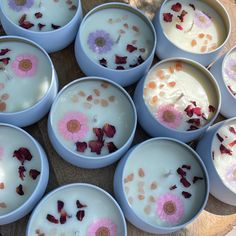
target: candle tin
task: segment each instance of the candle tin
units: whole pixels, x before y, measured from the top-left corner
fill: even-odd
[[[122,209],[127,220],[135,226],[140,229],[146,232],[156,234],[168,234],[179,230],[185,227],[189,224],[193,222],[200,214],[206,206],[209,194],[209,183],[208,174],[205,166],[201,159],[195,151],[187,145],[177,140],[169,138],[165,138],[159,137],[161,138],[154,138],[146,141],[138,145],[129,150],[125,156],[120,161],[115,172],[113,185],[114,189],[115,196]],[[124,183],[125,176],[124,175],[124,171],[128,161],[132,154],[135,150],[140,149],[145,145],[155,141],[159,142],[160,141],[165,141],[172,142],[177,145],[179,145],[185,149],[189,152],[193,154],[200,166],[203,171],[206,184],[204,199],[201,206],[191,219],[184,223],[180,225],[172,226],[160,226],[147,222],[134,211],[127,198]],[[171,162],[170,165],[171,167]]]
[[[141,11],[126,4],[122,3],[106,3],[96,7],[87,14],[82,21],[81,26],[77,35],[75,43],[75,53],[77,61],[82,71],[88,76],[93,76],[95,75],[100,77],[104,77],[117,83],[124,87],[132,84],[136,82],[147,72],[151,65],[154,57],[156,44],[156,37],[155,30],[151,22]],[[125,70],[116,70],[105,67],[99,64],[94,62],[85,52],[80,38],[82,33],[83,33],[81,29],[85,21],[93,14],[101,10],[106,9],[113,9],[111,8],[119,9],[123,9],[135,14],[143,19],[147,24],[150,28],[153,34],[154,41],[153,44],[153,49],[147,59],[141,64],[134,68],[129,69]]]
[[[2,6],[2,4],[0,1],[0,16],[2,25],[7,35],[15,35],[27,38],[37,43],[42,47],[49,53],[59,51],[63,49],[69,45],[74,39],[78,30],[80,23],[82,19],[82,8],[80,0],[78,0],[78,7],[76,13],[70,22],[64,26],[58,29],[52,31],[42,32],[38,32],[25,29],[17,25],[11,20],[9,18],[5,13]]]
[[[48,112],[58,91],[58,81],[57,74],[54,67],[53,63],[50,58],[49,56],[44,49],[32,41],[31,41],[27,39],[15,36],[2,36],[4,37],[0,37],[0,42],[20,42],[28,44],[40,50],[46,57],[51,68],[51,80],[50,85],[47,91],[44,95],[37,103],[30,107],[26,109],[14,112],[0,112],[0,122],[2,122],[12,124],[21,127],[23,127],[31,125],[35,123],[45,116]]]
[[[106,201],[110,201],[116,211],[117,217],[118,218],[119,218],[120,227],[118,228],[114,227],[110,227],[111,225],[110,223],[109,227],[109,231],[112,230],[112,232],[115,228],[117,232],[117,235],[127,236],[127,228],[125,219],[122,211],[120,207],[116,201],[109,193],[98,187],[94,185],[82,183],[75,183],[73,184],[65,185],[54,190],[44,197],[33,212],[28,223],[26,234],[27,236],[31,236],[32,234],[31,229],[37,214],[45,203],[56,194],[59,193],[63,193],[63,191],[68,191],[71,189],[78,189],[78,193],[82,189],[86,191],[90,191],[94,192],[94,194],[98,193],[100,196],[106,198]],[[93,217],[95,222],[93,227],[95,231],[99,224],[97,223],[96,225],[96,219],[94,214],[94,210],[90,211],[87,209],[89,209],[89,205],[87,202],[86,206],[81,205],[79,209],[76,207],[76,203],[75,202],[73,208],[75,211],[82,211],[85,213],[83,218],[78,221],[77,225],[79,224],[83,224],[83,220],[85,225],[90,223],[86,218],[89,214],[93,214]],[[79,203],[82,203],[86,200],[81,200],[83,193],[80,193],[77,197],[76,199],[82,202]],[[74,236],[80,235],[79,231],[80,229],[82,227],[76,227],[76,230],[78,230],[78,232],[74,232]],[[101,216],[107,213],[107,206],[103,206],[105,210],[104,212],[100,212]],[[107,219],[101,219],[101,224],[107,223]],[[68,209],[68,203],[64,205],[66,206],[64,207]],[[74,198],[76,196],[71,196],[69,200]],[[66,230],[66,224],[62,227]],[[102,226],[102,225],[99,227],[106,227],[106,225]],[[90,197],[94,197],[97,195],[93,195]],[[71,217],[75,217],[74,213]],[[99,205],[102,203],[100,202],[97,204]],[[115,215],[115,211],[113,211],[114,216]],[[94,201],[96,202],[96,198]],[[114,226],[113,223],[112,226]]]
[[[167,137],[174,138],[186,143],[194,140],[200,137],[214,121],[217,117],[219,113],[220,109],[221,101],[221,96],[218,85],[213,76],[207,69],[200,64],[189,59],[181,58],[170,58],[172,59],[167,59],[160,62],[153,66],[149,72],[138,84],[135,91],[134,96],[134,102],[137,110],[139,123],[144,130],[152,137],[163,137],[161,136]],[[217,106],[215,109],[215,113],[212,119],[204,126],[196,130],[188,131],[183,131],[170,128],[160,123],[149,110],[145,103],[143,93],[144,95],[144,90],[145,82],[153,70],[163,63],[170,62],[173,61],[183,62],[190,65],[204,73],[209,80],[212,85],[212,89],[214,89],[216,96]]]
[[[160,9],[157,12],[155,16],[153,21],[157,36],[157,42],[156,55],[161,59],[165,59],[173,57],[184,57],[198,62],[205,66],[207,66],[213,62],[217,57],[220,52],[223,48],[229,37],[231,33],[231,23],[230,18],[228,13],[222,4],[218,0],[214,1],[208,0],[204,0],[204,2],[208,4],[211,7],[216,10],[217,13],[221,15],[222,19],[224,20],[225,26],[227,29],[227,36],[225,40],[221,45],[221,46],[210,52],[200,53],[195,53],[182,49],[174,44],[175,43],[171,42],[165,33],[161,24],[161,17],[162,19],[161,11],[163,7],[169,0],[165,0],[162,4]],[[168,50],[165,49],[168,48]]]
[[[203,161],[207,169],[209,175],[210,187],[210,193],[216,198],[224,203],[236,206],[236,200],[235,196],[236,194],[226,186],[219,175],[213,162],[214,155],[212,150],[213,144],[213,139],[217,134],[220,129],[221,128],[226,124],[230,123],[231,121],[235,121],[235,118],[231,118],[233,119],[226,120],[218,123],[209,128],[205,134],[201,139],[198,144],[196,150],[199,155]]]
[[[81,78],[72,82],[66,86],[60,91],[55,100],[53,104],[49,115],[48,124],[48,132],[49,138],[53,146],[59,155],[65,160],[74,165],[79,167],[92,169],[97,168],[101,168],[109,165],[115,162],[128,150],[131,145],[133,141],[136,129],[137,123],[137,116],[135,107],[133,101],[129,95],[124,89],[114,82],[109,81],[109,80],[97,77],[84,77],[86,78]],[[92,81],[90,80],[101,83],[109,84],[115,88],[125,97],[128,102],[130,109],[128,112],[129,115],[132,116],[132,121],[130,124],[130,133],[125,140],[126,140],[117,150],[111,153],[106,153],[101,156],[92,156],[86,155],[81,152],[74,151],[68,147],[59,140],[59,133],[56,133],[55,130],[56,125],[54,122],[53,117],[54,113],[57,114],[56,110],[57,102],[65,91],[70,91],[70,88],[77,85],[82,82]],[[86,108],[82,108],[84,109],[79,111],[85,112],[84,115],[86,115]],[[84,140],[79,140],[80,142],[84,142]],[[78,91],[79,95],[82,93]],[[85,147],[87,148],[90,146],[88,145]],[[91,95],[87,98],[90,99]],[[89,117],[88,120],[92,120]],[[87,103],[85,105],[87,108]],[[109,112],[106,114],[109,115]],[[84,98],[82,97],[80,100]]]
[[[15,222],[29,213],[41,198],[43,195],[46,189],[48,183],[49,175],[49,167],[47,157],[42,147],[32,136],[22,129],[8,124],[0,123],[0,126],[8,127],[16,130],[21,133],[28,138],[32,144],[36,147],[38,154],[38,158],[40,158],[41,168],[41,173],[37,185],[32,194],[27,201],[18,208],[15,210],[11,212],[4,215],[0,216],[0,225],[3,225]]]
[[[228,118],[231,118],[236,116],[236,112],[235,109],[231,109],[235,106],[236,99],[233,95],[228,86],[226,86],[224,78],[224,66],[227,58],[236,48],[236,46],[234,46],[229,52],[224,55],[223,55],[211,66],[210,71],[213,74],[219,85],[222,99],[222,103],[220,111],[220,113],[224,116]]]

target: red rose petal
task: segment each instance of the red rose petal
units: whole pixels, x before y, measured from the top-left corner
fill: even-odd
[[[77,142],[76,145],[76,150],[79,152],[84,153],[88,146],[86,142]]]
[[[77,208],[81,209],[82,208],[86,208],[88,206],[83,204],[78,200],[77,199],[76,204]]]
[[[182,195],[185,196],[183,197],[187,199],[191,198],[192,194],[184,191],[183,190]]]
[[[116,55],[115,58],[115,63],[118,64],[126,64],[127,62],[127,58],[125,55],[124,57]]]
[[[24,24],[22,23],[26,20],[26,16],[28,15],[24,14],[23,14],[19,20],[19,22],[18,20],[19,25]]]
[[[55,30],[60,28],[61,26],[53,24],[51,24],[51,27]]]
[[[128,44],[126,50],[127,48],[127,51],[131,53],[137,50],[137,47],[134,46],[130,44]]]
[[[186,172],[181,168],[179,168],[178,167],[177,172],[181,177],[186,176]]]
[[[40,12],[36,12],[38,13],[35,13],[35,16],[37,19],[42,17],[44,15]]]
[[[109,153],[113,153],[117,151],[118,149],[114,143],[112,142],[110,142],[106,144],[108,148]]]
[[[39,171],[35,169],[31,169],[29,173],[30,177],[34,180],[38,179],[37,178],[40,174],[40,172]]]
[[[77,212],[76,216],[78,220],[78,221],[82,221],[85,216],[85,211],[83,210],[81,210]]]
[[[116,70],[124,70],[126,69],[122,66],[118,66],[117,65]]]
[[[57,207],[58,213],[62,213],[61,212],[64,207],[64,202],[59,200],[57,202]]]
[[[181,15],[177,17],[179,18],[181,22],[184,22],[184,17],[189,13],[184,10],[181,12]]]
[[[193,183],[194,185],[197,181],[202,180],[205,178],[195,176],[193,179]]]
[[[46,26],[45,24],[39,23],[38,22],[38,26],[39,30],[40,30]]]
[[[176,23],[176,28],[179,30],[183,30],[183,27],[181,25],[177,24]]]
[[[191,117],[193,116],[193,109],[192,105],[188,105],[186,109],[184,110],[190,118]]]
[[[52,215],[48,214],[46,218],[47,218],[48,221],[52,223],[57,224],[59,223],[58,219],[57,219]]]
[[[230,127],[229,130],[230,132],[236,135],[236,129],[235,131],[234,127]]]
[[[182,8],[182,7],[181,3],[177,2],[176,4],[172,5],[171,9],[176,12],[179,12]]]
[[[21,196],[25,195],[24,194],[23,187],[21,184],[17,187],[16,188],[16,193],[20,195]]]
[[[200,129],[199,128],[193,125],[191,125],[189,129],[186,131],[192,131]]]
[[[194,12],[195,10],[196,9],[194,4],[189,4],[190,7],[193,8]]]
[[[209,112],[210,112],[214,113],[216,110],[214,106],[210,105],[209,106]]]
[[[89,147],[91,150],[91,152],[93,152],[99,155],[101,154],[101,151],[104,145],[104,141],[94,140],[95,141],[90,141],[89,143]]]
[[[225,145],[221,144],[220,149],[221,154],[225,154],[233,156],[232,155],[232,151],[224,146]]]
[[[67,219],[67,214],[64,210],[61,214],[60,219],[60,224],[65,224]]]
[[[33,27],[35,25],[29,21],[24,21],[24,22],[20,24],[20,27],[27,29],[29,29]]]
[[[196,107],[194,108],[193,109],[193,113],[198,116],[202,116],[202,109],[200,107]]]
[[[137,60],[137,61],[139,65],[143,63],[144,62],[144,58],[143,60],[142,56],[139,56]]]
[[[178,186],[174,185],[169,188],[171,191],[177,189],[177,187]]]
[[[184,177],[183,176],[180,180],[180,181],[183,185],[185,188],[189,188],[191,185],[191,183]]]
[[[197,119],[191,119],[187,121],[187,123],[197,125],[195,126],[200,126],[201,122],[200,123],[200,119],[196,118]]]
[[[233,95],[236,96],[236,92],[233,90],[231,86],[228,86],[228,88]]]
[[[191,166],[189,165],[182,165],[182,168],[190,170],[191,168]]]
[[[4,56],[6,54],[10,51],[11,51],[11,50],[7,48],[8,49],[1,49],[0,54],[0,56]]]
[[[116,129],[115,126],[114,126],[110,124],[106,123],[103,128],[103,130],[106,136],[110,138],[113,138],[116,133]]]
[[[31,161],[32,157],[32,156],[30,152],[27,148],[22,148],[24,147],[20,148],[19,150],[14,151],[13,156],[14,157],[15,157],[21,162],[22,166],[26,160],[29,161]]]
[[[24,166],[20,166],[18,169],[19,176],[21,179],[23,181],[25,177],[25,174],[24,173],[26,170]]]
[[[166,22],[172,22],[173,15],[170,13],[163,13],[163,20]]]
[[[236,140],[235,140],[228,145],[231,147],[232,147],[236,145]]]
[[[99,60],[100,65],[104,66],[102,67],[107,67],[107,60],[105,58],[101,58],[103,59]]]
[[[216,135],[219,141],[222,142],[224,141],[224,138],[221,137],[219,133],[216,134]]]
[[[10,60],[10,58],[2,58],[1,60],[0,58],[0,63],[1,61],[4,65],[8,65]]]

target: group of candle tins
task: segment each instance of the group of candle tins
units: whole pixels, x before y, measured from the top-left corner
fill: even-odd
[[[204,208],[208,198],[209,191],[219,200],[232,205],[236,205],[236,112],[236,48],[219,58],[208,71],[205,67],[214,61],[230,35],[231,25],[228,14],[218,0],[165,0],[152,23],[142,12],[128,5],[120,3],[110,3],[101,5],[93,9],[83,19],[80,0],[7,0],[0,2],[0,15],[3,28],[9,36],[0,37],[0,123],[0,196],[0,225],[11,223],[21,218],[31,211],[43,195],[47,186],[49,169],[46,155],[40,145],[35,139],[20,128],[36,123],[50,111],[48,121],[48,132],[51,143],[60,156],[72,164],[84,168],[100,168],[112,164],[124,156],[118,165],[114,178],[114,192],[119,205],[109,194],[95,186],[84,184],[71,184],[54,190],[41,201],[32,214],[26,231],[26,236],[81,236],[127,236],[127,230],[124,216],[134,225],[144,231],[152,233],[170,233],[178,230],[195,220]],[[58,94],[58,78],[52,62],[47,53],[61,50],[75,40],[75,53],[79,66],[88,77],[76,80],[67,85]],[[154,138],[146,141],[130,149],[136,130],[137,120],[146,132]],[[127,92],[121,87],[138,82],[133,101]],[[219,112],[230,119],[212,126]],[[184,143],[199,139],[197,152]],[[162,61],[150,68],[155,52]]]

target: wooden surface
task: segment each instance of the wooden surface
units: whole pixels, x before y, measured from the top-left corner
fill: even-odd
[[[54,150],[49,141],[47,133],[47,117],[46,117],[38,123],[25,129],[31,134],[42,144],[46,151],[50,164],[50,177],[47,192],[61,185],[77,182],[82,182],[94,184],[99,186],[113,194],[112,186],[114,170],[115,170],[116,164],[103,169],[95,170],[87,170],[74,167],[62,160]],[[236,208],[222,203],[210,196],[206,209],[204,211],[197,220],[186,228],[178,232],[171,234],[171,236],[222,236],[227,234],[236,224]],[[72,81],[84,76],[76,62],[73,50],[73,45],[70,45],[69,47],[60,52],[52,54],[51,56],[56,68],[60,82],[60,88]],[[24,236],[29,215],[15,223],[4,226],[0,226],[0,236]],[[235,0],[221,0],[229,12],[232,20],[232,35],[224,50],[226,50],[233,46],[236,41],[236,5],[233,4]],[[161,0],[123,0],[133,6],[136,6],[145,11],[148,16],[152,17],[156,9],[160,4]],[[84,12],[87,12],[95,6],[108,1],[98,0],[82,0]],[[128,223],[128,236],[149,236],[150,234],[144,233]],[[135,143],[139,143],[149,137],[144,132],[139,126],[136,134]],[[135,86],[132,86],[126,89],[132,94],[134,90]],[[3,30],[0,30],[0,35],[4,35]],[[232,236],[236,235],[235,231]]]

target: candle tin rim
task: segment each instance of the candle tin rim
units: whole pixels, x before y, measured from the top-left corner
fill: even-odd
[[[235,117],[228,119],[220,122],[213,125],[212,128],[217,127],[215,126],[220,125],[215,132],[214,131],[213,137],[210,144],[210,150],[212,154],[213,146],[213,142],[216,135],[220,129],[224,127],[224,125],[226,125],[231,122],[234,121],[236,122],[236,117]],[[235,192],[230,189],[224,182],[222,179],[222,178],[219,174],[214,163],[213,159],[211,158],[210,158],[214,169],[217,174],[217,177],[218,175],[220,181],[227,189],[229,191],[233,194],[236,195],[236,190]]]
[[[129,154],[128,152],[128,156],[125,161],[124,167],[122,171],[122,189],[126,203],[128,206],[129,210],[133,212],[137,218],[138,218],[143,222],[149,226],[153,228],[164,230],[170,229],[174,231],[176,231],[184,227],[194,221],[200,214],[205,207],[207,203],[210,190],[210,185],[208,173],[203,161],[201,159],[197,152],[192,148],[188,145],[178,140],[173,138],[163,137],[155,137],[157,138],[153,138],[143,141],[145,142],[140,143],[133,148]],[[124,171],[127,163],[133,152],[137,149],[150,142],[154,142],[157,141],[167,141],[175,143],[181,146],[189,151],[195,158],[195,159],[199,164],[203,172],[205,179],[205,184],[206,186],[204,200],[201,205],[201,206],[197,212],[196,210],[196,214],[188,221],[180,225],[173,226],[167,227],[169,226],[163,226],[155,225],[146,221],[136,213],[130,205],[126,196],[124,186],[124,180],[123,182],[124,176]]]
[[[19,29],[25,32],[31,33],[37,35],[37,34],[41,34],[46,35],[54,32],[58,32],[62,31],[65,27],[68,27],[71,23],[71,22],[75,20],[75,19],[80,13],[81,4],[81,0],[77,0],[78,2],[78,6],[76,12],[71,20],[65,25],[59,28],[54,30],[55,29],[48,31],[35,31],[28,29],[23,28],[21,27],[11,20],[5,12],[2,6],[1,5],[1,0],[0,3],[0,7],[2,10],[2,12],[7,19]]]
[[[224,66],[228,56],[235,50],[236,52],[236,45],[234,45],[224,56],[221,68],[221,75],[223,79],[223,82],[225,83],[223,83],[225,87],[233,99],[236,100],[236,97],[234,96],[233,95],[230,91],[228,87],[228,85],[227,87],[225,81],[224,76],[225,78],[224,73],[224,71],[223,71],[225,67]]]
[[[107,3],[104,3],[100,5],[97,6],[89,11],[84,17],[79,28],[78,34],[80,42],[82,43],[81,41],[82,27],[85,22],[87,19],[89,17],[95,13],[100,11],[101,10],[107,9],[111,8],[111,9],[115,8],[120,9],[125,9],[141,18],[142,16],[142,20],[148,25],[152,32],[153,36],[153,47],[148,56],[143,63],[133,68],[129,68],[124,70],[118,70],[106,67],[105,67],[94,61],[88,56],[89,61],[94,64],[105,70],[114,72],[122,74],[123,73],[129,72],[141,67],[142,65],[150,59],[155,52],[157,43],[157,38],[155,29],[153,24],[151,20],[139,9],[125,3],[117,2],[111,2]],[[83,51],[86,56],[86,53],[83,47],[81,47]],[[115,7],[118,6],[120,7]]]
[[[40,188],[40,186],[44,177],[43,176],[43,171],[46,167],[44,162],[42,160],[42,152],[39,147],[39,145],[34,138],[34,137],[21,128],[13,125],[4,123],[0,123],[0,127],[2,126],[16,130],[18,132],[23,133],[24,137],[25,136],[32,142],[36,149],[38,154],[38,158],[40,159],[40,174],[38,182],[35,187],[32,193],[26,201],[21,205],[19,207],[8,213],[3,215],[0,215],[0,219],[4,219],[5,218],[10,217],[18,213],[22,209],[26,207],[31,200],[37,196],[37,193]]]
[[[74,188],[85,187],[90,188],[99,192],[105,195],[109,198],[116,207],[116,208],[119,212],[121,221],[122,221],[122,225],[124,226],[124,231],[125,235],[123,236],[127,236],[127,228],[126,221],[124,215],[124,214],[121,208],[114,197],[108,192],[103,189],[102,188],[92,184],[86,183],[69,183],[71,184],[66,184],[58,187],[54,189],[45,195],[40,201],[33,211],[28,222],[26,231],[26,235],[29,235],[29,231],[32,224],[34,215],[36,214],[40,206],[47,201],[50,197],[59,192],[65,189],[70,188]]]
[[[163,28],[161,21],[161,14],[159,14],[158,20],[160,24],[161,29],[165,38],[178,49],[191,54],[200,56],[203,55],[208,55],[217,51],[223,48],[229,39],[232,31],[232,25],[230,17],[228,12],[224,6],[219,0],[215,0],[216,3],[220,6],[222,11],[225,13],[226,17],[225,21],[224,23],[226,27],[226,20],[228,25],[227,35],[225,38],[224,42],[218,47],[215,49],[209,52],[200,53],[198,52],[192,52],[180,47],[169,39],[169,38],[166,34]],[[164,6],[169,0],[164,0],[164,1],[161,5],[160,9],[160,13]],[[222,19],[223,19],[223,16],[220,15]],[[214,10],[219,14],[215,9]]]
[[[185,134],[193,134],[203,130],[209,125],[211,125],[217,117],[220,111],[221,105],[221,95],[219,86],[211,72],[202,65],[199,63],[193,60],[181,57],[174,57],[172,58],[164,59],[153,65],[145,76],[144,78],[144,82],[142,86],[142,97],[144,93],[144,88],[146,80],[154,69],[158,67],[159,65],[170,62],[175,61],[181,61],[197,69],[202,71],[210,80],[211,84],[215,86],[215,92],[217,93],[218,97],[218,104],[217,109],[214,116],[212,117],[210,121],[203,126],[196,130],[186,131],[174,129],[164,125],[160,122],[154,116],[150,111],[144,100],[145,107],[147,108],[147,109],[149,113],[155,120],[159,124],[164,128],[172,132],[180,133]],[[143,97],[142,98],[144,101]]]
[[[29,39],[23,38],[25,37],[15,36],[0,36],[0,44],[2,40],[5,40],[6,42],[9,40],[19,42],[26,44],[28,44],[36,48],[44,54],[50,64],[51,72],[50,85],[45,93],[42,98],[37,101],[36,103],[29,107],[25,109],[17,111],[9,112],[0,112],[0,116],[18,115],[24,113],[33,109],[39,105],[50,93],[52,88],[53,88],[55,72],[54,66],[52,61],[48,53],[39,45],[35,42]]]
[[[134,136],[136,131],[137,123],[137,113],[136,108],[132,99],[128,92],[122,87],[118,84],[105,78],[93,76],[88,76],[90,77],[85,77],[79,78],[71,82],[62,88],[60,92],[57,95],[53,103],[48,117],[49,123],[52,128],[52,132],[54,133],[56,138],[60,144],[64,148],[72,154],[72,156],[75,155],[87,160],[94,160],[95,157],[98,158],[95,160],[102,160],[110,158],[127,144],[130,138]],[[110,84],[116,88],[124,94],[130,104],[132,108],[133,118],[132,132],[130,134],[127,138],[124,144],[116,151],[112,153],[106,154],[108,155],[99,156],[91,156],[85,155],[82,153],[78,153],[74,151],[71,150],[67,147],[61,142],[60,141],[57,136],[54,129],[52,117],[55,109],[55,107],[60,97],[67,89],[76,84],[85,81],[101,81],[106,82]]]

